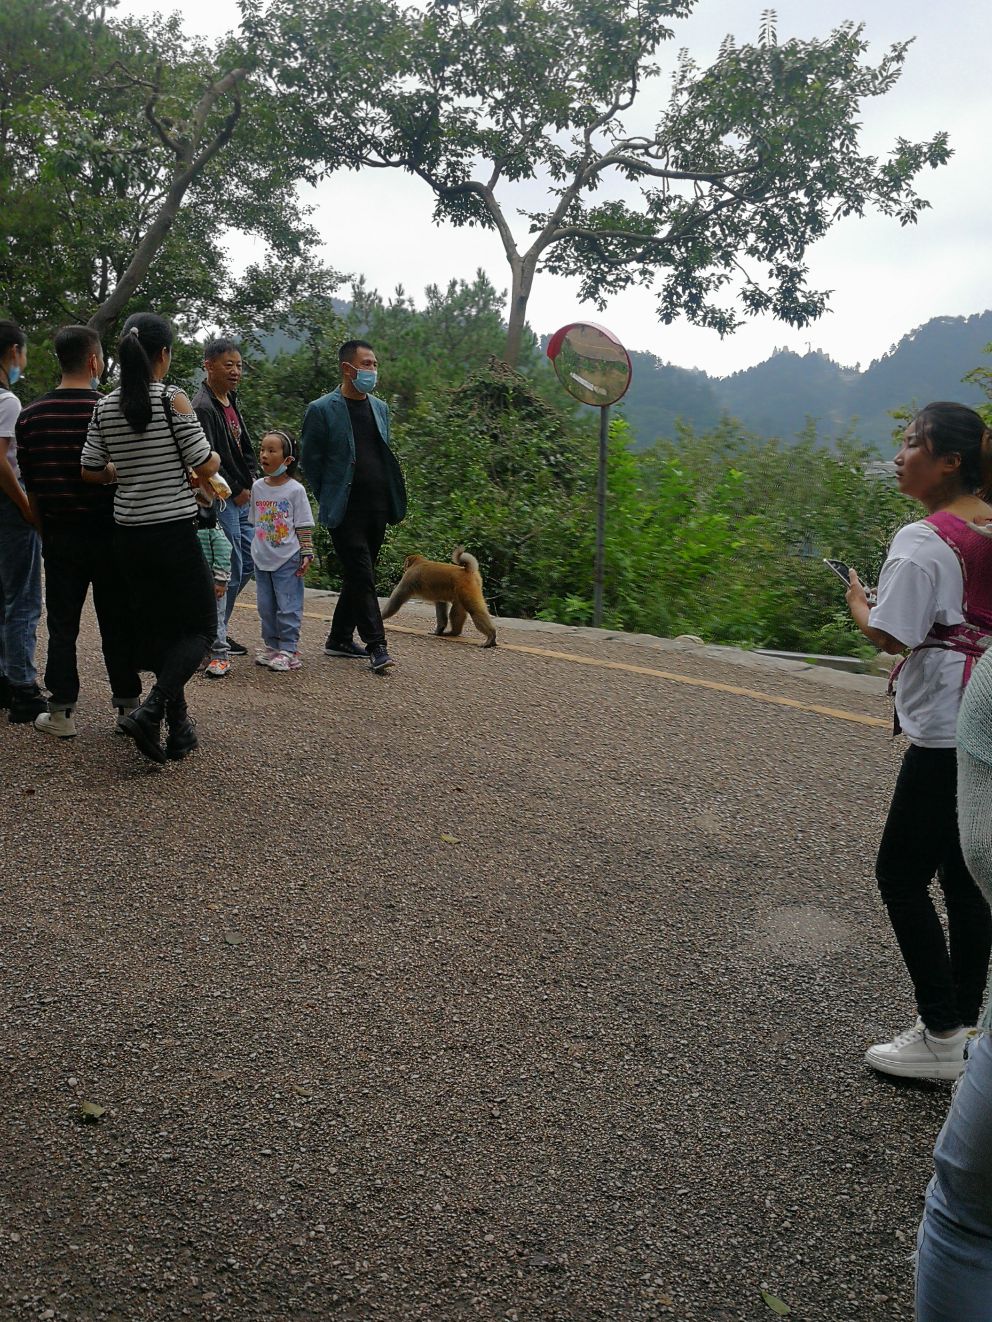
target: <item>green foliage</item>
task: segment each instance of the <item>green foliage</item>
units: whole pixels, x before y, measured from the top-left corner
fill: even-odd
[[[0,91],[3,101],[3,130],[0,134],[0,201],[7,240],[0,248],[0,306],[34,334],[43,336],[62,323],[94,320],[111,342],[113,329],[134,307],[151,307],[176,320],[185,332],[228,319],[231,303],[244,302],[245,288],[231,279],[222,237],[232,228],[255,236],[275,264],[288,269],[300,263],[316,240],[295,188],[312,166],[287,130],[289,113],[270,84],[272,50],[234,34],[211,47],[186,37],[177,16],[136,21],[117,18],[94,0],[10,0],[0,8]],[[330,143],[321,144],[321,165],[329,159]]]
[[[965,375],[964,380],[979,387],[986,396],[986,403],[977,408],[989,426],[992,427],[992,367],[983,363],[973,369]],[[985,347],[984,353],[992,355],[992,342]]]
[[[626,122],[646,81],[658,72],[655,54],[674,34],[670,22],[690,16],[695,0],[453,0],[398,12],[380,4],[386,56],[377,60],[380,86],[350,113],[349,150],[356,165],[402,168],[422,178],[435,194],[437,220],[496,230],[512,273],[505,360],[516,365],[530,292],[539,267],[578,281],[580,299],[603,307],[608,296],[632,286],[659,283],[658,316],[667,324],[681,317],[728,334],[746,317],[767,313],[800,327],[823,314],[828,294],[808,287],[805,252],[838,219],[874,209],[909,225],[927,205],[913,183],[919,174],[950,159],[945,133],[916,144],[900,137],[885,160],[861,151],[859,143],[862,102],[885,94],[900,76],[908,43],[896,44],[872,66],[862,28],[848,22],[821,39],[779,41],[767,18],[757,43],[738,47],[728,38],[712,68],[702,69],[684,52],[675,73],[671,99],[652,134],[633,131]],[[342,109],[332,81],[310,79],[314,115],[340,131]],[[515,235],[513,204],[503,194],[514,185],[526,186],[528,236]],[[314,44],[321,49],[324,24],[333,42],[338,18],[330,11],[314,24]],[[530,202],[540,179],[547,180],[544,206]],[[293,10],[296,0],[280,0],[280,11]]]

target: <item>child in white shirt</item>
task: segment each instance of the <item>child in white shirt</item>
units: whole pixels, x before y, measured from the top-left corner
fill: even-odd
[[[256,581],[256,598],[264,646],[256,653],[256,662],[279,673],[300,669],[299,642],[304,599],[304,576],[313,556],[312,541],[313,515],[305,489],[292,475],[299,460],[295,441],[285,432],[274,430],[266,432],[261,439],[259,460],[263,475],[252,484],[249,522],[255,527],[252,550]]]

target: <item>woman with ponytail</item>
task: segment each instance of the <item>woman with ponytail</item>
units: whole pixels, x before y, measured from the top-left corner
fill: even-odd
[[[10,388],[20,379],[27,362],[25,333],[12,321],[0,320],[0,709],[9,708],[11,723],[30,723],[48,707],[38,686],[34,660],[37,627],[41,611],[41,548],[35,518],[22,484],[17,461],[16,426],[22,404]]]
[[[172,326],[152,313],[137,313],[126,321],[118,349],[121,386],[98,402],[82,454],[84,480],[115,485],[115,542],[136,617],[136,665],[153,671],[157,680],[143,703],[133,711],[122,711],[117,726],[134,740],[143,755],[154,762],[182,759],[198,745],[196,733],[187,711],[184,689],[216,632],[216,609],[213,585],[196,536],[196,504],[189,481],[207,480],[220,466],[184,393],[162,385],[171,363]],[[167,721],[168,737],[162,748],[161,720]]]
[[[909,738],[876,860],[876,875],[881,895],[914,988],[918,1017],[912,1028],[868,1049],[865,1062],[876,1070],[905,1078],[954,1079],[964,1070],[965,1047],[978,1019],[988,972],[992,927],[989,906],[968,870],[958,837],[955,751],[958,711],[973,669],[992,641],[992,539],[983,533],[992,511],[984,497],[992,479],[992,448],[982,417],[963,405],[938,401],[921,410],[906,428],[895,465],[900,490],[923,504],[928,516],[903,527],[894,538],[880,576],[876,604],[870,605],[855,572],[846,598],[854,620],[875,646],[890,654],[909,653],[892,671],[897,730]],[[935,874],[943,892],[947,917],[947,941],[928,889]]]

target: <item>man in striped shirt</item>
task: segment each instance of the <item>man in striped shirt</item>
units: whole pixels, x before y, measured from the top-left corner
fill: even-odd
[[[17,442],[22,478],[42,534],[42,551],[45,569],[45,599],[49,640],[45,683],[51,694],[48,712],[36,717],[35,727],[56,737],[71,738],[76,732],[73,714],[80,690],[76,648],[82,610],[90,586],[100,631],[103,653],[115,705],[120,714],[137,706],[142,682],[132,660],[130,615],[124,584],[114,553],[113,487],[85,484],[81,477],[81,454],[98,394],[96,390],[105,365],[99,336],[88,326],[68,326],[57,331],[53,342],[63,375],[58,388],[24,408],[17,422]]]

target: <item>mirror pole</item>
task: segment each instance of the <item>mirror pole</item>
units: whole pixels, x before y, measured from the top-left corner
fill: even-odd
[[[608,442],[609,436],[609,406],[602,406],[600,410],[600,422],[597,491],[597,520],[594,576],[593,626],[598,628],[602,626],[604,577]]]

